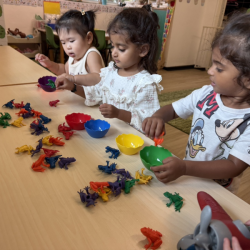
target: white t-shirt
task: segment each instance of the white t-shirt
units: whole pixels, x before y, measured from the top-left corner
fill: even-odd
[[[151,75],[148,71],[144,70],[132,76],[126,77],[119,76],[118,71],[114,66],[114,62],[110,62],[108,67],[102,69],[100,74],[101,80],[97,85],[93,86],[83,86],[85,93],[86,98],[85,103],[88,106],[92,106],[98,104],[105,103],[113,105],[119,109],[125,110],[131,112],[131,125],[142,132],[142,123],[145,118],[150,116],[156,111],[160,108],[157,90],[160,91],[164,88],[159,84],[163,78],[160,75],[156,74]]]
[[[194,91],[188,96],[172,104],[175,111],[178,116],[184,119],[193,114],[192,125],[186,149],[186,153],[185,160],[200,161],[209,161],[223,159],[228,159],[229,154],[234,156],[244,162],[250,165],[250,108],[244,109],[234,109],[224,106],[221,100],[220,95],[215,93],[212,86],[203,86],[202,88]],[[217,182],[231,191],[235,192],[238,188],[241,175],[231,179],[216,180]]]
[[[99,54],[101,58],[102,59],[100,52],[94,47],[91,47],[85,54],[83,58],[79,61],[73,64],[74,58],[70,57],[69,57],[68,61],[69,69],[69,74],[72,75],[84,75],[88,74],[87,70],[86,69],[86,62],[88,54],[93,51]],[[104,65],[103,60],[102,60],[102,64],[104,68]]]

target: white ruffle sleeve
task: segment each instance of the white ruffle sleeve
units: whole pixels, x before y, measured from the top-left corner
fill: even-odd
[[[89,106],[93,106],[99,104],[101,104],[103,101],[103,87],[102,89],[103,84],[105,81],[106,76],[110,70],[113,70],[113,62],[110,62],[108,66],[109,67],[102,68],[100,73],[101,81],[97,84],[93,86],[83,86],[83,87],[85,94],[85,105]]]

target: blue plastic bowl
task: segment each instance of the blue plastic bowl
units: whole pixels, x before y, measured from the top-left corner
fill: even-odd
[[[91,137],[96,138],[101,138],[105,136],[108,131],[110,127],[110,124],[107,122],[103,120],[97,119],[99,120],[90,120],[85,123],[85,128],[87,132]]]

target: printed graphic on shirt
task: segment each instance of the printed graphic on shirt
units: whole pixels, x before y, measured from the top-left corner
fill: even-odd
[[[205,104],[208,106],[203,113],[206,117],[210,119],[210,118],[215,112],[219,107],[215,98],[216,98],[216,93],[212,90],[203,100],[199,101],[198,102],[196,106],[199,110],[202,110]]]
[[[204,120],[199,118],[200,119],[197,119],[191,129],[190,135],[190,139],[188,143],[189,156],[192,158],[195,158],[199,151],[200,151],[204,152],[206,149],[207,148],[203,147],[204,137],[203,130],[202,130],[204,126]]]
[[[224,121],[222,121],[218,119],[215,121],[215,131],[219,139],[222,143],[219,146],[218,155],[213,158],[213,160],[222,159],[227,159],[227,158],[224,154],[227,148],[232,149],[233,147],[234,141],[238,139],[239,137],[245,130],[250,123],[250,114],[246,114],[243,118],[237,118]],[[215,181],[219,184],[226,188],[230,186],[233,180],[233,178],[228,178],[230,179],[216,179]],[[230,144],[231,141],[231,146]]]
[[[237,118],[224,121],[222,121],[218,119],[215,121],[215,130],[216,134],[221,142],[222,142],[219,147],[220,147],[219,154],[213,158],[213,160],[220,159],[227,159],[225,158],[227,157],[223,156],[226,149],[225,147],[232,149],[234,143],[233,141],[237,140],[239,137],[245,130],[250,124],[250,114],[245,114],[243,118]]]

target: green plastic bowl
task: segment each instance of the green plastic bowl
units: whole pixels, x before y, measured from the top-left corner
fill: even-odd
[[[149,146],[145,146],[140,152],[140,157],[143,164],[148,170],[152,171],[150,168],[150,167],[162,165],[163,164],[162,161],[168,157],[172,156],[172,153],[168,150],[162,147]]]

